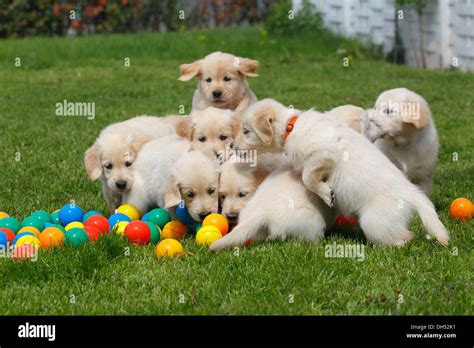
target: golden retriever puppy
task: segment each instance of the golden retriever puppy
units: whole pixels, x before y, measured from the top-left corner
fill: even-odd
[[[102,182],[102,192],[111,213],[121,204],[122,198],[122,194],[130,190],[133,185],[133,176],[134,162],[142,146],[149,141],[153,139],[172,134],[176,134],[178,128],[182,128],[182,124],[187,123],[188,116],[171,116],[165,117],[143,116],[139,116],[128,120],[110,125],[102,130],[95,142],[85,153],[84,160],[85,168],[90,179],[94,181],[100,178]]]
[[[190,118],[190,126],[186,132],[180,132],[180,135],[187,137],[191,142],[191,148],[206,153],[211,152],[222,164],[229,155],[231,146],[234,139],[239,133],[240,127],[240,122],[235,116],[234,112],[230,110],[220,109],[213,107],[209,107],[203,110],[196,110],[191,113]]]
[[[336,216],[336,211],[330,208],[315,194],[307,189],[301,180],[300,175],[296,173],[287,165],[283,164],[266,178],[258,188],[253,196],[247,203],[240,213],[239,222],[232,232],[212,244],[209,249],[216,250],[244,245],[248,241],[256,241],[280,239],[291,237],[317,242],[324,237],[324,231],[334,223]]]
[[[362,108],[352,105],[348,104],[348,105],[339,106],[332,109],[326,112],[326,114],[332,115],[340,120],[344,122],[350,127],[356,131],[362,134],[366,135],[369,129],[369,115],[367,111]]]
[[[286,150],[291,167],[300,175],[305,186],[320,197],[329,207],[333,207],[345,215],[356,214],[359,218],[360,225],[370,243],[385,245],[403,245],[413,238],[413,233],[407,229],[414,212],[418,214],[427,231],[441,243],[447,246],[449,239],[448,232],[439,219],[432,203],[420,189],[409,181],[393,163],[367,139],[333,116],[320,113],[311,110],[303,113],[296,118],[291,115],[292,111],[274,100],[266,99],[253,104],[242,115],[242,128],[243,140],[249,147],[276,152]]]
[[[370,116],[370,129],[369,136],[375,144],[406,176],[411,182],[417,185],[429,196],[432,186],[432,179],[437,160],[439,145],[437,131],[427,103],[423,97],[405,88],[396,88],[384,92],[377,98],[374,109]]]
[[[247,58],[243,58],[237,57],[231,54],[220,52],[214,52],[202,59],[189,64],[182,64],[180,67],[181,75],[178,80],[187,81],[195,77],[199,79],[198,87],[193,96],[192,110],[202,110],[210,106],[225,109],[230,109],[239,112],[246,108],[257,100],[256,95],[251,91],[245,77],[257,77],[257,70],[259,65],[258,61]]]
[[[277,167],[286,162],[286,156],[279,154],[275,155],[271,154],[263,154],[257,157],[256,165],[249,163],[242,163],[238,156],[233,156],[221,166],[221,171],[219,183],[219,196],[221,212],[227,219],[230,225],[235,225],[238,221],[239,213],[246,204],[253,196],[261,182]]]

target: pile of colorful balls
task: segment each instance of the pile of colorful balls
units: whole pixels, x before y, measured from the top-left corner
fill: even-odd
[[[183,204],[179,204],[176,210],[177,220],[172,220],[167,210],[159,208],[151,210],[142,216],[138,210],[129,204],[122,205],[108,218],[97,211],[84,212],[77,204],[72,203],[51,214],[43,210],[37,210],[21,222],[4,212],[0,212],[0,248],[10,251],[13,260],[26,259],[32,259],[42,249],[58,248],[63,246],[72,247],[79,247],[91,242],[98,240],[101,235],[107,235],[114,233],[126,237],[130,243],[141,245],[150,243],[157,244],[155,254],[158,258],[184,256],[184,249],[179,241],[187,235],[196,233],[196,243],[200,246],[208,246],[228,232],[228,223],[224,216],[219,214],[211,214],[203,220],[202,225],[194,221]]]

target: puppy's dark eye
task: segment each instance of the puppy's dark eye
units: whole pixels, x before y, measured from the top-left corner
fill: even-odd
[[[132,164],[132,162],[130,161],[126,161],[125,163],[126,167],[130,167]]]
[[[249,130],[244,128],[242,131],[243,134],[246,135],[249,133]]]
[[[112,163],[108,163],[104,165],[104,168],[108,170],[112,169],[113,167]]]
[[[205,142],[206,141],[206,137],[202,136],[203,137],[199,137],[198,140],[201,142]]]
[[[223,201],[225,199],[225,195],[220,195],[220,199]]]
[[[208,77],[205,81],[209,83],[213,80],[209,77],[209,79]]]
[[[245,196],[249,193],[247,192],[239,192],[239,194],[238,194],[240,198],[246,197]]]
[[[195,197],[195,193],[193,191],[189,191],[191,192],[186,193],[186,196],[191,199]]]
[[[208,191],[209,196],[210,195],[215,194],[213,193],[217,190],[214,188],[209,188]]]
[[[229,136],[224,135],[220,135],[220,139],[221,141],[225,141],[228,137]]]
[[[231,81],[231,78],[227,76],[225,76],[224,79],[224,81],[229,82],[227,81]]]

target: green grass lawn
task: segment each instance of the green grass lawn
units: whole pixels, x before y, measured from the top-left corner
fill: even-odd
[[[118,35],[71,38],[37,38],[0,41],[0,209],[21,220],[37,209],[54,211],[73,199],[85,210],[106,210],[99,183],[89,181],[82,164],[83,154],[104,126],[140,114],[164,115],[178,112],[181,103],[189,113],[196,82],[185,83],[178,81],[178,65],[195,60],[214,50],[221,50],[261,61],[260,76],[249,81],[258,98],[270,97],[302,109],[313,107],[323,111],[347,102],[369,108],[382,90],[397,87],[407,87],[423,95],[428,101],[437,123],[441,146],[432,197],[441,219],[451,233],[451,245],[445,248],[425,238],[426,233],[417,217],[412,224],[418,238],[404,248],[365,246],[365,260],[325,257],[325,246],[332,243],[349,244],[358,243],[357,234],[337,233],[319,244],[293,241],[265,243],[239,250],[214,253],[197,247],[192,239],[185,240],[186,257],[174,260],[155,259],[153,246],[135,247],[116,235],[79,249],[66,248],[42,253],[37,262],[13,262],[9,259],[0,259],[0,314],[117,314],[250,314],[317,315],[400,314],[404,315],[439,314],[473,314],[473,271],[474,221],[456,222],[448,214],[451,201],[458,197],[474,198],[474,173],[473,143],[474,75],[451,71],[424,71],[390,64],[370,57],[355,57],[347,69],[336,54],[341,41],[326,39],[283,39],[266,36],[257,28],[161,34]],[[55,116],[55,103],[64,101],[96,102],[96,118]],[[125,57],[131,58],[131,67],[123,67]],[[21,67],[15,67],[15,57],[21,58]],[[458,153],[458,161],[453,161],[453,153]]]

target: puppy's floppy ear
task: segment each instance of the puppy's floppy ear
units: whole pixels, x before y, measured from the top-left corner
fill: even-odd
[[[176,127],[176,132],[178,136],[192,140],[193,129],[192,124],[191,118],[189,116],[185,116],[182,118],[184,119],[179,121]]]
[[[238,71],[243,75],[249,77],[256,77],[259,75],[256,73],[259,66],[259,62],[257,60],[253,60],[248,58],[238,58]]]
[[[164,198],[165,204],[165,208],[167,209],[178,205],[182,199],[181,200],[181,195],[178,184],[176,179],[173,175],[169,180],[165,188],[165,194]]]
[[[416,109],[411,106],[410,105],[409,112],[402,112],[402,119],[404,123],[409,123],[413,124],[417,128],[423,128],[428,126],[430,118],[431,113],[427,104],[425,101],[418,101],[414,102],[410,101],[411,105],[417,105]]]
[[[128,139],[131,146],[136,153],[138,153],[145,143],[149,142],[149,140],[146,136],[142,135],[129,135],[129,139]]]
[[[267,108],[264,110],[258,111],[254,116],[249,119],[250,124],[255,131],[257,135],[260,139],[265,145],[270,145],[272,142],[274,137],[274,133],[272,125],[274,118],[274,112],[271,108]]]
[[[200,74],[201,64],[201,60],[188,64],[184,64],[180,65],[180,74],[181,74],[179,78],[180,81],[187,81]]]
[[[100,162],[100,156],[98,148],[99,147],[95,144],[89,148],[85,153],[84,159],[84,163],[86,171],[90,179],[93,181],[97,180],[101,175],[102,173],[102,166]]]

